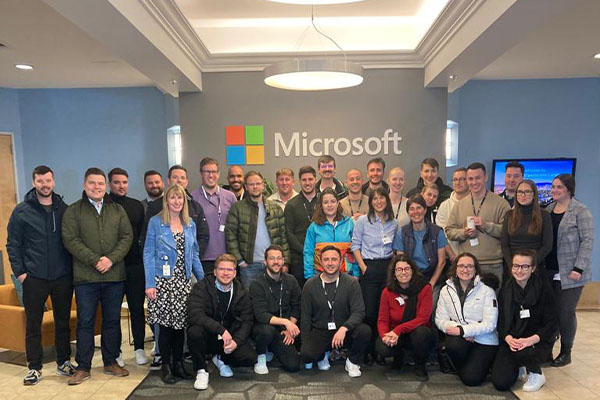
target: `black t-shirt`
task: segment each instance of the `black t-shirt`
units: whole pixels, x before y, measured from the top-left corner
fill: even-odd
[[[52,211],[52,205],[42,205],[42,206],[47,213],[53,212]]]
[[[553,246],[551,251],[546,259],[546,269],[554,274],[559,272],[559,266],[557,256],[557,247],[558,229],[565,212],[558,214],[554,212],[551,212],[551,216],[553,231]]]

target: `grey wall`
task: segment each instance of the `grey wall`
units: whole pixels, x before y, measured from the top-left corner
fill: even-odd
[[[279,132],[288,137],[294,132],[308,132],[308,138],[329,138],[382,137],[386,129],[394,129],[403,139],[400,144],[403,154],[383,156],[387,164],[387,169],[396,166],[403,166],[408,174],[407,188],[413,187],[418,176],[419,162],[426,157],[435,157],[444,165],[444,135],[446,123],[446,92],[445,88],[433,89],[423,89],[423,71],[418,69],[366,71],[364,83],[358,87],[340,90],[316,92],[299,92],[274,89],[263,84],[263,73],[204,73],[203,78],[203,92],[180,95],[180,119],[184,145],[183,162],[190,172],[190,189],[199,186],[198,164],[203,157],[212,156],[221,162],[221,182],[225,180],[225,127],[231,125],[264,125],[265,139],[265,165],[243,167],[261,171],[269,179],[274,180],[275,171],[282,167],[292,167],[295,171],[303,165],[309,164],[316,167],[317,157],[275,157],[274,133]],[[345,179],[345,171],[353,166],[365,170],[367,161],[375,156],[366,154],[358,156],[337,157],[338,177]]]

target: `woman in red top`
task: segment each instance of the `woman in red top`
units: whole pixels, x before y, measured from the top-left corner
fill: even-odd
[[[376,342],[376,352],[383,357],[394,356],[393,368],[402,369],[404,350],[408,349],[412,351],[416,365],[416,376],[418,380],[427,381],[428,377],[425,363],[435,335],[430,327],[430,319],[432,311],[432,287],[424,278],[414,261],[403,254],[394,257],[388,269],[387,287],[382,292],[377,325],[379,335]]]

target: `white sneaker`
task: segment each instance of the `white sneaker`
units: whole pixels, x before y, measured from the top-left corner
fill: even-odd
[[[119,356],[115,360],[119,367],[123,368],[126,365],[125,362],[122,357],[122,352],[119,352]]]
[[[139,365],[144,365],[148,363],[150,361],[149,360],[146,355],[144,349],[138,349],[134,351],[135,355],[136,363]]]
[[[151,357],[154,357],[156,354],[156,348],[157,346],[155,341],[154,344],[153,348],[151,352]]]
[[[213,362],[219,371],[221,377],[232,377],[233,373],[230,367],[222,361],[218,355],[214,355],[212,359]]]
[[[518,380],[524,382],[527,380],[527,371],[525,367],[523,366],[519,368],[518,375]]]
[[[328,350],[325,354],[323,359],[317,362],[318,369],[322,371],[325,371],[330,369],[331,367],[329,361],[329,356],[330,352]]]
[[[205,369],[199,369],[197,373],[196,379],[194,383],[194,389],[199,390],[205,390],[208,388],[209,378],[209,373],[204,370]]]
[[[523,386],[523,391],[526,392],[532,392],[537,391],[545,384],[546,380],[544,375],[543,372],[541,374],[533,373],[529,372],[527,381]]]
[[[266,351],[265,356],[266,354],[266,362],[269,363],[273,360],[274,356],[274,353],[269,351]]]
[[[349,377],[353,378],[362,376],[361,375],[361,373],[360,366],[351,362],[349,358],[346,359],[345,369],[348,373]]]
[[[267,365],[267,358],[265,354],[259,354],[257,358],[257,362],[254,366],[254,372],[257,374],[261,375],[265,375],[269,373],[269,371]]]

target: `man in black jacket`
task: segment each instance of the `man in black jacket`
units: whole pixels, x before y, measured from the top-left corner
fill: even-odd
[[[236,273],[236,258],[229,254],[224,254],[215,259],[215,266],[214,275],[208,275],[201,281],[195,284],[188,299],[188,345],[191,351],[194,368],[197,372],[194,388],[198,390],[207,389],[209,379],[205,357],[207,353],[214,354],[212,360],[222,377],[230,377],[234,375],[229,365],[240,366],[251,366],[256,358],[256,353],[247,340],[251,332],[254,319],[251,302],[247,291],[239,280],[235,279]]]
[[[53,192],[55,185],[53,172],[48,166],[38,166],[32,172],[34,188],[25,195],[25,200],[14,209],[8,224],[8,232],[7,249],[12,270],[15,276],[23,286],[23,304],[26,316],[26,353],[29,371],[24,379],[24,385],[36,385],[42,377],[42,361],[41,328],[45,304],[49,295],[52,301],[55,330],[55,342],[57,357],[57,375],[71,376],[75,373],[70,361],[70,332],[69,323],[73,290],[72,279],[72,258],[62,244],[61,231],[62,218],[67,206],[60,196]]]
[[[425,184],[430,183],[434,183],[438,186],[439,192],[438,198],[434,207],[439,208],[441,203],[449,198],[452,192],[452,188],[444,184],[442,179],[439,176],[439,162],[433,158],[426,158],[421,162],[420,171],[420,177],[416,186],[409,191],[406,196],[408,198],[421,192]]]
[[[299,371],[300,359],[294,344],[300,332],[297,324],[300,318],[301,290],[296,280],[293,276],[282,271],[284,260],[283,248],[278,245],[271,245],[265,251],[265,259],[266,269],[265,274],[256,278],[250,285],[250,295],[256,322],[253,329],[253,336],[256,342],[257,362],[254,367],[255,374],[268,374],[267,359],[267,351],[269,347],[281,363],[284,370],[291,372]]]

